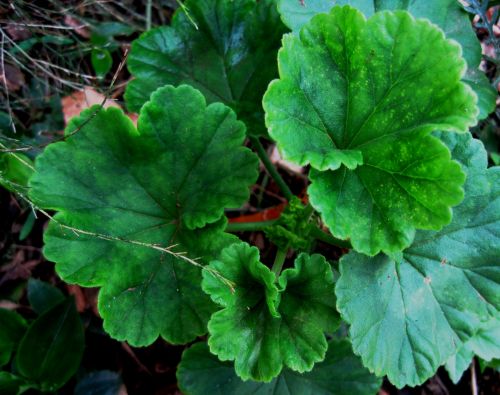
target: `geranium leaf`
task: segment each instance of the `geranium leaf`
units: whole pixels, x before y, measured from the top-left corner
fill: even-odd
[[[500,314],[482,323],[477,333],[464,343],[457,353],[450,358],[446,363],[445,367],[454,383],[458,383],[464,372],[470,365],[475,354],[482,359],[489,362],[495,359],[500,359],[500,346],[498,342],[500,338]]]
[[[480,111],[478,118],[480,119],[484,119],[495,110],[498,93],[492,86],[488,78],[483,71],[476,69],[468,68],[466,73],[462,80],[468,84],[476,93],[478,96],[478,107]]]
[[[269,82],[277,75],[276,53],[280,45],[280,40],[285,28],[281,22],[273,0],[232,0],[190,0],[185,3],[185,8],[189,10],[189,17],[181,7],[174,15],[171,26],[160,27],[147,32],[134,42],[127,62],[129,70],[136,79],[128,84],[125,96],[129,109],[137,112],[155,89],[166,84],[189,84],[200,90],[205,96],[208,102],[222,102],[231,107],[248,126],[250,133],[265,134],[261,99]]]
[[[367,21],[359,11],[347,6],[333,8],[330,14],[318,14],[301,32],[301,36],[285,35],[283,49],[279,52],[280,79],[271,84],[264,98],[264,106],[270,135],[275,139],[285,158],[301,165],[309,164],[323,173],[311,172],[312,185],[309,190],[312,205],[319,211],[334,236],[344,239],[350,238],[354,249],[367,254],[399,251],[410,244],[415,228],[437,230],[451,221],[451,207],[462,201],[464,176],[457,164],[451,160],[447,149],[437,138],[427,135],[437,129],[464,133],[477,120],[476,96],[460,79],[466,67],[459,46],[445,39],[441,31],[427,21],[414,19],[404,11],[377,13]]]
[[[436,134],[447,144],[455,160],[459,161],[467,175],[465,200],[454,211],[454,218],[451,224],[440,231],[418,231],[412,246],[392,258],[381,254],[371,259],[354,251],[342,258],[340,264],[341,275],[335,288],[342,317],[350,324],[350,333],[355,353],[361,355],[364,365],[379,375],[387,375],[390,381],[399,387],[419,384],[429,377],[478,331],[482,324],[500,310],[500,267],[497,262],[500,249],[500,168],[487,168],[486,153],[482,144],[468,135]]]
[[[295,261],[295,268],[283,271],[276,285],[274,274],[260,262],[258,250],[244,243],[238,243],[224,249],[218,259],[210,263],[210,268],[235,284],[234,294],[230,292],[227,285],[218,277],[207,271],[203,273],[203,288],[223,309],[213,314],[208,324],[210,336],[208,341],[211,351],[218,355],[221,360],[235,360],[235,372],[245,380],[250,379],[268,382],[278,375],[285,365],[294,370],[301,372],[310,371],[315,363],[323,360],[327,347],[324,332],[335,330],[338,318],[335,308],[335,300],[333,291],[333,274],[331,268],[322,256],[301,254]]]
[[[349,341],[344,340],[331,340],[324,361],[317,364],[311,372],[300,374],[289,369],[284,369],[277,378],[273,379],[270,383],[263,383],[251,381],[243,381],[237,376],[231,363],[219,361],[210,351],[205,343],[197,343],[184,352],[177,372],[177,376],[180,388],[184,393],[194,395],[203,395],[209,393],[221,393],[227,395],[349,395],[372,395],[380,388],[381,380],[372,375],[361,364],[358,358],[353,355]]]
[[[104,321],[104,327],[112,336],[138,346],[150,344],[160,335],[172,343],[188,342],[206,331],[206,323],[214,307],[201,289],[200,269],[179,256],[175,256],[160,248],[175,245],[170,251],[187,253],[188,258],[211,258],[236,238],[223,232],[226,221],[221,218],[225,206],[239,206],[249,195],[248,187],[257,178],[257,158],[250,150],[241,146],[245,136],[245,127],[228,107],[221,104],[206,105],[203,95],[189,86],[174,87],[168,86],[158,90],[143,108],[139,117],[137,130],[121,111],[113,108],[104,110],[94,107],[84,112],[68,126],[67,133],[80,129],[66,141],[48,146],[36,162],[36,172],[31,181],[31,197],[37,205],[59,211],[45,234],[45,256],[57,263],[56,269],[65,281],[86,286],[102,287],[99,300],[99,309]],[[82,230],[86,233],[76,233],[60,224]]]
[[[435,0],[431,2],[424,0],[332,0],[278,0],[278,9],[285,24],[295,32],[299,31],[312,17],[319,13],[328,13],[334,5],[350,5],[358,9],[367,17],[372,16],[375,12],[387,10],[393,11],[398,10],[406,10],[416,18],[426,18],[441,28],[448,38],[456,40],[462,47],[464,57],[468,65],[468,70],[466,75],[463,79],[477,94],[479,98],[478,106],[480,110],[479,119],[483,119],[495,109],[496,93],[483,72],[478,69],[481,61],[481,46],[467,14],[457,0]]]

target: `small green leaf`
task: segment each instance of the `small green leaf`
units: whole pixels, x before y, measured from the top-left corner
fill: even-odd
[[[36,219],[35,214],[33,210],[30,210],[27,217],[25,222],[22,227],[19,236],[19,240],[22,241],[26,239],[28,237],[32,230]]]
[[[288,204],[276,222],[271,226],[264,229],[266,236],[279,248],[283,250],[290,248],[301,251],[309,251],[314,241],[314,237],[310,236],[311,225],[309,223],[311,215],[311,211],[305,206],[304,206],[299,198],[294,197]]]
[[[485,361],[481,359],[479,359],[480,368],[482,373],[484,373],[485,369],[490,368],[500,373],[500,359],[495,359],[491,361]]]
[[[103,318],[105,330],[117,339],[129,341],[134,347],[152,344],[160,335],[172,343],[185,343],[206,332],[206,324],[215,307],[201,289],[201,275],[199,266],[219,253],[221,249],[237,239],[225,232],[224,207],[239,207],[249,197],[249,186],[257,179],[258,159],[250,150],[242,146],[245,136],[245,126],[237,120],[233,111],[219,103],[207,106],[203,94],[188,86],[175,87],[167,86],[156,91],[139,116],[137,129],[121,111],[113,108],[100,111],[95,107],[84,112],[69,124],[66,134],[80,127],[79,131],[64,142],[48,146],[36,162],[37,171],[31,181],[31,197],[37,205],[59,211],[45,234],[45,256],[56,263],[56,269],[64,280],[86,286],[101,287],[98,307]],[[160,249],[175,246],[171,252],[187,254],[189,261]],[[60,224],[83,230],[88,233],[78,235]],[[203,259],[198,263],[191,261],[198,258]]]
[[[447,361],[445,366],[452,380],[456,384],[460,380],[464,372],[470,365],[475,354],[483,361],[489,362],[500,358],[500,314],[482,323],[477,333],[466,342],[462,346],[455,355],[454,355]]]
[[[209,103],[221,102],[231,107],[247,125],[250,133],[265,134],[261,101],[262,96],[268,84],[277,74],[276,55],[284,28],[276,11],[274,0],[189,0],[184,3],[185,7],[177,9],[170,25],[150,30],[133,43],[127,62],[128,68],[135,79],[128,84],[125,96],[129,110],[138,112],[154,90],[166,84],[189,84],[201,91]],[[184,8],[188,10],[189,18],[184,11]]]
[[[120,374],[110,371],[102,370],[104,371],[99,371],[93,372],[87,375],[81,380],[78,383],[75,388],[74,395],[119,395],[123,385]]]
[[[97,77],[104,77],[111,69],[113,64],[113,60],[110,52],[106,49],[94,48],[91,53],[91,61],[92,65]]]
[[[28,281],[27,294],[28,300],[30,304],[33,309],[37,314],[41,314],[48,310],[52,308],[56,305],[62,302],[65,298],[62,292],[57,288],[47,283],[31,277]]]
[[[360,361],[352,352],[350,344],[347,340],[331,340],[324,361],[317,364],[311,372],[300,374],[289,369],[284,369],[277,378],[273,379],[270,383],[262,383],[251,381],[243,381],[237,376],[231,363],[219,361],[209,350],[205,343],[197,343],[185,351],[177,371],[177,376],[180,388],[184,393],[192,395],[200,395],[220,393],[226,395],[361,395],[374,395],[380,387],[381,380],[372,375],[362,366]]]
[[[95,24],[92,28],[93,31],[102,36],[112,37],[117,36],[123,35],[127,36],[132,34],[136,31],[135,27],[129,24],[113,21],[115,22],[102,22]]]
[[[27,184],[29,179],[33,173],[33,163],[31,159],[25,155],[16,153],[0,153],[0,185],[4,187],[8,190],[14,192],[18,191],[19,192],[26,193]]]
[[[350,240],[355,250],[371,255],[381,252],[397,252],[410,244],[416,229],[440,229],[451,221],[451,207],[462,201],[464,176],[457,163],[453,162],[446,147],[437,139],[429,135],[435,129],[464,133],[477,121],[476,97],[469,87],[459,81],[466,69],[460,48],[456,43],[446,40],[440,30],[425,20],[415,20],[405,11],[377,13],[367,21],[360,12],[348,6],[333,8],[330,14],[318,14],[302,30],[300,36],[286,35],[283,41],[283,49],[279,52],[280,80],[272,82],[263,100],[269,132],[285,158],[300,165],[310,164],[312,184],[309,189],[311,203],[318,211],[334,236]]]
[[[295,32],[299,31],[310,19],[319,13],[328,13],[334,5],[350,5],[358,9],[367,17],[371,17],[375,12],[387,10],[393,11],[398,10],[406,10],[416,18],[428,19],[442,29],[448,38],[456,40],[462,47],[464,57],[469,67],[467,73],[463,79],[477,94],[479,98],[478,106],[480,110],[479,119],[483,119],[495,109],[496,92],[490,85],[484,73],[478,69],[481,61],[481,46],[467,14],[457,0],[411,0],[330,0],[278,0],[278,10],[285,24]]]
[[[6,365],[10,360],[12,355],[16,349],[18,344],[27,328],[27,324],[23,317],[16,312],[4,309],[0,309],[0,367]]]
[[[382,255],[370,258],[353,251],[340,260],[340,277],[336,286],[338,306],[344,319],[350,324],[350,335],[355,353],[361,355],[364,364],[377,375],[387,375],[390,381],[398,387],[420,384],[428,378],[478,332],[483,322],[496,315],[500,309],[500,267],[498,263],[500,248],[500,168],[487,168],[486,152],[480,142],[471,138],[470,134],[460,135],[436,134],[447,144],[455,160],[459,161],[467,175],[465,200],[454,211],[454,218],[451,224],[440,231],[418,231],[412,246],[392,258]]]
[[[315,363],[323,360],[328,346],[323,332],[336,330],[338,316],[335,309],[335,300],[333,292],[333,274],[330,266],[322,256],[301,254],[295,261],[295,267],[284,271],[275,285],[275,275],[259,261],[258,249],[245,243],[237,243],[224,249],[217,260],[211,262],[209,267],[234,284],[234,291],[218,277],[207,271],[203,272],[203,288],[223,309],[213,314],[208,324],[210,336],[208,341],[211,351],[219,356],[220,360],[235,360],[235,372],[245,380],[250,379],[269,382],[280,373],[284,365],[299,372],[310,371]]]
[[[84,348],[84,334],[83,327],[76,309],[73,298],[69,298],[41,315],[32,323],[20,343],[16,357],[16,365],[20,374],[26,378],[37,383],[42,391],[54,391],[66,383],[79,368]]]

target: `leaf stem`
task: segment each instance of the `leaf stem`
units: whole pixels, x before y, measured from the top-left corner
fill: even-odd
[[[281,272],[284,263],[287,255],[287,249],[281,249],[281,248],[277,250],[277,251],[273,265],[271,271],[278,277]]]
[[[262,230],[267,227],[270,226],[276,222],[276,220],[267,220],[269,221],[246,222],[238,222],[228,223],[226,229],[227,232],[237,232],[254,231],[258,231]]]
[[[474,395],[478,395],[478,388],[476,374],[475,365],[475,361],[473,358],[472,363],[470,366],[471,374],[471,386],[472,394]]]
[[[265,149],[264,148],[258,137],[248,136],[259,157],[267,171],[271,176],[279,187],[283,194],[285,198],[289,201],[293,198],[293,194],[290,189],[281,176],[270,160]]]
[[[317,227],[312,225],[310,230],[312,237],[313,235],[316,239],[331,245],[343,248],[351,249],[352,247],[351,243],[349,241],[336,238],[330,234],[327,233]]]
[[[234,233],[235,232],[245,232],[260,231],[274,224],[278,220],[267,220],[269,221],[246,222],[240,222],[228,223],[226,228],[226,232]],[[325,232],[316,226],[311,224],[310,229],[311,235],[316,239],[331,245],[342,248],[350,249],[353,247],[349,241],[343,240],[336,238],[330,234]]]

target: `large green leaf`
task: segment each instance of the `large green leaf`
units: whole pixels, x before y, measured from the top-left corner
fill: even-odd
[[[313,17],[319,13],[328,13],[334,5],[350,5],[358,9],[367,17],[371,17],[374,13],[387,10],[391,11],[400,10],[406,10],[416,18],[425,18],[430,20],[444,31],[446,36],[459,42],[463,48],[464,56],[467,62],[475,67],[479,65],[481,58],[481,47],[472,26],[468,15],[457,0],[435,0],[431,2],[424,0],[303,0],[278,0],[278,10],[285,24],[294,31],[298,31]]]
[[[481,59],[481,47],[474,31],[468,15],[457,0],[328,0],[278,0],[278,9],[285,24],[297,33],[315,14],[329,12],[334,5],[350,5],[360,10],[366,17],[370,17],[376,12],[386,10],[406,10],[416,18],[426,18],[441,28],[445,33],[447,37],[456,40],[462,47],[464,57],[469,67],[466,75],[463,80],[472,87],[479,97],[480,120],[484,118],[495,109],[495,103],[497,94],[490,84],[483,72],[478,69]]]
[[[333,291],[333,273],[330,266],[321,255],[311,255],[302,254],[295,260],[295,267],[284,271],[275,285],[275,274],[260,262],[258,249],[242,242],[225,248],[218,259],[209,263],[212,270],[219,273],[234,284],[234,292],[218,277],[207,271],[203,273],[203,288],[223,309],[213,314],[208,324],[210,336],[208,342],[211,350],[222,360],[234,360],[236,373],[245,380],[250,379],[269,382],[280,373],[284,365],[298,372],[310,371],[315,363],[324,360],[327,344],[324,332],[334,330],[337,324],[338,317],[335,307],[335,299]]]
[[[241,145],[245,137],[245,127],[228,107],[221,104],[207,105],[201,93],[188,86],[174,87],[169,86],[156,91],[139,115],[138,130],[120,110],[91,108],[69,124],[67,132],[80,128],[78,132],[63,142],[50,145],[36,161],[36,172],[31,181],[31,196],[37,205],[59,211],[45,234],[45,256],[57,263],[56,270],[66,282],[102,287],[99,299],[99,308],[106,330],[114,337],[137,346],[151,344],[160,335],[172,343],[185,343],[206,332],[206,323],[214,307],[201,289],[200,269],[179,255],[175,256],[160,248],[177,245],[169,251],[187,253],[190,258],[212,258],[224,246],[234,241],[235,237],[224,233],[225,219],[221,219],[224,207],[235,207],[243,203],[249,195],[249,186],[257,178],[257,158],[251,151]],[[58,223],[86,231],[78,234]]]
[[[345,340],[331,340],[324,361],[317,364],[311,372],[300,374],[289,369],[284,369],[279,376],[269,383],[262,383],[251,381],[243,381],[237,376],[231,363],[219,361],[209,350],[205,343],[197,343],[184,352],[177,373],[179,385],[184,394],[189,395],[221,394],[228,395],[367,395],[374,395],[380,387],[381,380],[370,374],[361,364],[358,358],[353,355],[350,343]]]
[[[268,84],[277,74],[276,55],[284,29],[275,8],[274,0],[188,0],[185,4],[188,14],[181,7],[174,15],[171,26],[165,26],[146,32],[132,44],[132,49],[128,58],[128,68],[135,79],[127,87],[125,96],[129,109],[137,112],[156,88],[166,84],[189,84],[200,90],[205,96],[208,102],[222,102],[231,107],[248,126],[251,133],[264,133],[261,99]]]
[[[477,120],[476,96],[460,79],[466,67],[458,45],[445,39],[441,31],[425,20],[416,21],[405,11],[377,13],[367,21],[359,11],[347,6],[333,8],[330,14],[318,14],[302,30],[300,36],[285,35],[283,48],[279,54],[280,79],[271,84],[264,98],[264,105],[269,132],[286,158],[300,165],[310,164],[316,171],[311,172],[312,185],[309,190],[312,205],[319,211],[333,234],[342,239],[350,238],[356,250],[372,255],[381,251],[392,252],[399,251],[411,243],[415,228],[437,230],[451,221],[451,207],[462,201],[464,176],[458,165],[450,159],[449,151],[439,140],[428,134],[437,129],[464,133]]]
[[[390,381],[399,387],[419,384],[429,377],[470,339],[490,317],[496,315],[500,309],[500,266],[497,261],[500,251],[500,167],[487,169],[486,153],[482,144],[468,135],[441,134],[440,138],[449,146],[454,159],[459,161],[467,175],[465,200],[455,209],[452,223],[439,232],[418,231],[412,246],[392,258],[381,254],[371,259],[354,251],[342,258],[340,264],[340,278],[336,284],[337,304],[342,316],[350,325],[350,333],[355,353],[361,355],[364,365],[379,375],[387,375]]]
[[[477,333],[464,343],[457,353],[450,358],[446,363],[445,367],[454,383],[458,383],[464,372],[472,362],[474,355],[478,356],[483,360],[489,362],[496,359],[500,359],[500,315],[493,317],[482,324]]]
[[[16,366],[19,373],[29,380],[36,383],[42,391],[54,391],[66,383],[79,367],[84,348],[84,331],[72,297],[40,315],[32,324],[20,342],[16,358]]]

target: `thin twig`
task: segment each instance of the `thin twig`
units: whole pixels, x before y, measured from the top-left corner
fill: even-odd
[[[4,50],[5,38],[6,37],[3,31],[0,29],[1,34],[2,34],[0,50],[0,64],[2,71],[1,77],[3,84],[5,88],[7,109],[9,114],[10,121],[10,125],[14,134],[16,134],[16,128],[12,111],[10,103],[9,91],[8,86],[8,82],[6,77],[5,68]]]
[[[152,0],[147,0],[146,9],[146,30],[150,30],[151,29],[152,9]]]
[[[23,193],[16,190],[16,194],[34,209],[41,213],[61,228],[71,231],[77,236],[83,235],[93,237],[102,240],[129,244],[152,249],[184,261],[192,265],[208,272],[217,278],[222,282],[229,287],[233,293],[235,289],[235,284],[231,281],[223,276],[217,271],[207,266],[202,265],[197,261],[201,258],[189,258],[186,252],[181,252],[173,251],[174,248],[178,247],[178,244],[173,244],[167,247],[135,240],[99,233],[77,228],[67,225],[61,222],[53,216],[43,209],[39,207],[34,203]],[[14,184],[4,179],[8,184]]]
[[[0,149],[0,153],[26,152],[35,149],[40,149],[45,147],[50,144],[66,140],[71,137],[77,133],[97,115],[103,108],[109,98],[109,94],[113,87],[119,74],[124,66],[128,55],[128,49],[124,52],[124,56],[114,75],[110,84],[104,95],[104,97],[102,101],[91,115],[80,124],[72,131],[66,134],[60,138],[54,140],[43,144],[24,147],[13,148],[5,149]]]
[[[471,366],[470,364],[471,382],[471,387],[472,395],[478,395],[478,389],[476,373],[475,368],[475,360],[473,359]]]

